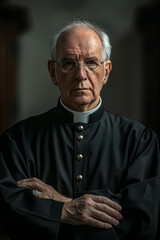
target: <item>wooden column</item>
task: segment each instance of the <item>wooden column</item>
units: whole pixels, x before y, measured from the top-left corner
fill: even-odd
[[[6,4],[6,0],[4,4],[3,1],[0,5],[0,135],[7,128],[11,126],[14,122],[16,118],[16,113],[18,109],[17,98],[17,77],[18,59],[19,51],[18,38],[21,33],[28,29],[29,25],[28,16],[28,10],[24,7],[15,6]]]
[[[20,34],[27,30],[30,24],[29,21],[29,16],[28,9],[24,7],[14,6],[6,3],[8,2],[1,0],[0,5],[0,136],[4,130],[9,127],[13,124],[16,118],[16,113],[18,109],[17,96],[17,81],[18,59],[19,51],[18,38]],[[8,240],[9,239],[6,235],[3,229],[0,224],[0,239],[4,239]]]

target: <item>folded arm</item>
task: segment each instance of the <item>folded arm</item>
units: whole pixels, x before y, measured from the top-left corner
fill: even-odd
[[[122,219],[121,210],[121,206],[117,203],[104,196],[98,196],[90,194],[85,194],[73,200],[64,196],[59,193],[51,186],[47,184],[36,178],[27,178],[29,179],[24,179],[16,183],[19,185],[17,186],[29,188],[33,190],[33,194],[35,194],[35,189],[37,192],[36,196],[40,198],[50,199],[64,202],[61,218],[61,222],[66,223],[73,225],[88,225],[99,228],[108,229],[113,227],[111,226],[116,226],[119,224],[119,220]]]

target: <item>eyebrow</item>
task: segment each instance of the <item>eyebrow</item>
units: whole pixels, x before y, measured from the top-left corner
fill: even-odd
[[[75,60],[75,58],[65,57],[61,59],[60,62],[64,60]]]
[[[71,60],[78,61],[74,58],[69,57],[65,57],[61,59],[60,62],[64,60]],[[93,60],[91,59],[96,60],[99,59],[95,56],[91,56],[93,57],[88,57],[84,60],[86,61],[87,60]]]

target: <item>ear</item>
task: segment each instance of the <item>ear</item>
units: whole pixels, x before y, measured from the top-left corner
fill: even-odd
[[[104,85],[107,83],[110,71],[112,70],[112,64],[110,60],[107,60],[105,63],[105,68],[104,81]]]
[[[55,71],[55,62],[53,60],[49,60],[48,63],[48,70],[50,74],[52,81],[54,85],[58,85],[56,78]]]

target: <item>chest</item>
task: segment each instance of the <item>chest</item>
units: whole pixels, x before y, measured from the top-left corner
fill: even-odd
[[[34,154],[34,158],[37,162],[36,166],[38,166],[36,170],[37,177],[52,185],[63,194],[71,196],[76,192],[88,191],[98,189],[108,188],[112,191],[115,192],[119,191],[121,185],[125,174],[125,170],[127,166],[128,153],[128,143],[125,139],[124,134],[123,136],[115,129],[107,128],[105,124],[100,122],[92,125],[82,124],[83,123],[68,125],[59,125],[54,128],[51,133],[41,140],[41,148],[37,148]]]

